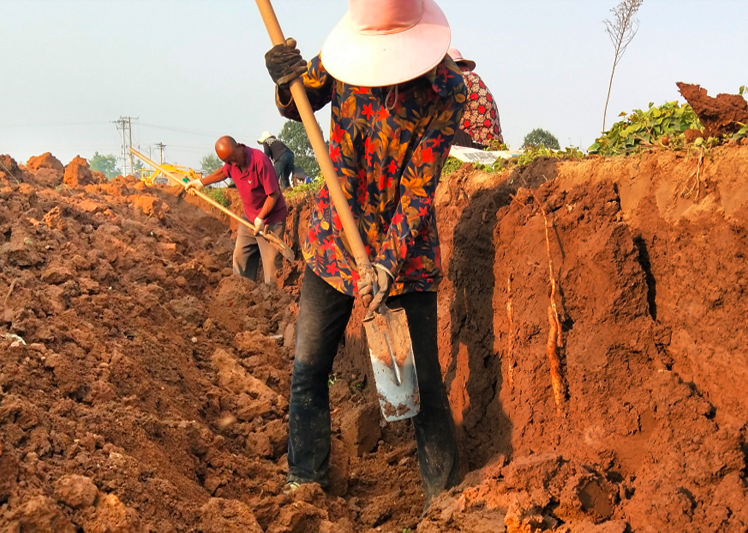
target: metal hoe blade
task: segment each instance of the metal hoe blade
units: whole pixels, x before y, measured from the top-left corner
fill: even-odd
[[[391,310],[383,305],[379,312],[365,318],[364,322],[380,405],[385,420],[390,421],[402,420],[417,415],[420,410],[420,400],[415,362],[412,347],[406,313],[403,309]]]

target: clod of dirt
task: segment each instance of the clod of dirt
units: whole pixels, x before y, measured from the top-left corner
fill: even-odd
[[[263,533],[262,529],[258,523],[251,509],[245,504],[237,500],[218,498],[212,498],[200,509],[201,515],[200,531],[203,533]]]
[[[677,82],[679,91],[693,109],[705,129],[704,137],[718,137],[722,135],[735,133],[748,122],[748,102],[742,95],[720,94],[716,97],[708,97],[706,89],[700,87],[700,85]]]
[[[98,489],[94,483],[89,477],[77,475],[68,475],[58,480],[55,486],[55,497],[60,501],[72,508],[81,508],[93,505],[98,495]]]
[[[340,424],[342,438],[350,454],[354,456],[360,456],[373,450],[376,446],[381,435],[380,420],[380,408],[376,403],[371,403],[356,407],[348,411],[343,417]]]
[[[96,178],[90,169],[87,161],[79,156],[76,156],[65,168],[63,180],[66,185],[70,187],[79,187],[101,182],[101,180]]]
[[[8,177],[8,178],[16,176],[19,172],[19,168],[16,161],[12,157],[8,155],[0,155],[0,177]]]
[[[29,158],[26,164],[26,169],[34,173],[40,169],[49,169],[64,172],[64,166],[60,161],[49,152],[46,152],[39,156],[33,156]]]

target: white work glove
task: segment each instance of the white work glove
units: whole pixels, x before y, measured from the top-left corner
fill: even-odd
[[[185,186],[185,191],[190,191],[190,189],[194,189],[196,191],[200,191],[204,186],[200,179],[198,178],[188,182]]]
[[[394,281],[394,277],[390,271],[384,267],[378,264],[373,264],[371,269],[363,272],[357,283],[358,290],[363,304],[368,309],[367,314],[377,311],[386,299]]]
[[[253,225],[255,226],[254,235],[257,235],[264,232],[267,228],[267,226],[264,220],[258,216],[254,219]]]

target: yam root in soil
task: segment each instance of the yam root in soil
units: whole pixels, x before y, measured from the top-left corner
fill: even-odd
[[[538,205],[544,220],[544,224],[546,247],[549,269],[549,278],[551,287],[550,300],[548,311],[549,327],[549,333],[546,347],[550,370],[551,380],[555,402],[558,408],[566,398],[566,386],[561,371],[561,366],[559,350],[563,348],[563,341],[561,333],[561,327],[555,300],[557,291],[557,283],[555,277],[550,245],[549,228],[549,221],[544,209],[534,193],[533,198]]]

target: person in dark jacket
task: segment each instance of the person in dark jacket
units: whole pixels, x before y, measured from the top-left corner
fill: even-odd
[[[294,169],[294,154],[286,145],[269,132],[265,131],[256,141],[263,146],[264,152],[273,162],[275,172],[279,182],[281,190],[285,190],[291,187],[289,179]]]

